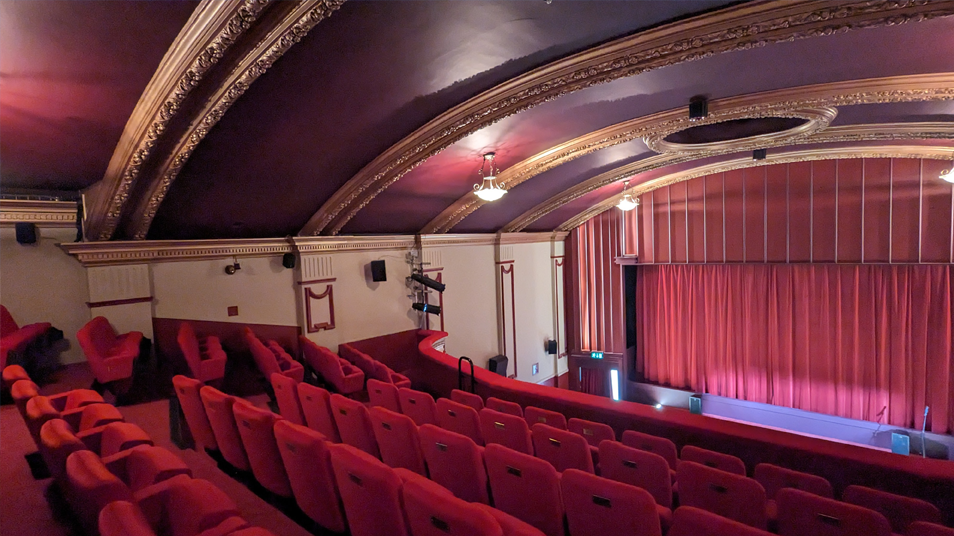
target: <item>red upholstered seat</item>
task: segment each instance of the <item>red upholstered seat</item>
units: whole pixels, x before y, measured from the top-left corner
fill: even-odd
[[[32,343],[40,338],[52,327],[50,323],[36,323],[19,327],[5,306],[0,305],[0,369],[6,369],[9,352],[18,352],[23,350]]]
[[[9,365],[2,368],[2,389],[6,391],[10,389],[15,382],[25,380],[29,381],[31,379],[27,371],[21,365]]]
[[[496,508],[480,503],[471,503],[492,516],[502,529],[504,536],[545,536],[543,532],[529,524],[519,519]]]
[[[281,416],[295,424],[302,425],[306,423],[300,401],[297,386],[299,382],[281,374],[272,374],[270,379]]]
[[[382,535],[407,536],[407,530],[401,503],[400,493],[402,482],[393,469],[384,464],[367,453],[345,444],[331,444],[329,448],[335,476],[352,536],[377,536]]]
[[[331,394],[324,389],[302,382],[297,385],[299,397],[306,424],[309,428],[321,434],[330,442],[337,443],[341,441],[333,414],[330,401]]]
[[[274,355],[278,363],[281,373],[300,382],[304,380],[304,366],[296,360],[280,345],[274,340],[267,340],[267,347]]]
[[[921,521],[915,521],[910,524],[906,533],[906,536],[954,536],[954,528],[946,527],[938,524]]]
[[[591,473],[569,468],[561,476],[561,488],[570,533],[574,536],[604,536],[620,534],[639,536],[662,536],[662,531],[653,497],[643,489],[596,476]]]
[[[82,527],[92,533],[96,531],[100,510],[113,501],[133,501],[133,494],[126,484],[108,470],[98,455],[90,450],[79,450],[69,455],[66,461],[66,485],[63,494]]]
[[[89,448],[66,421],[59,419],[53,419],[45,423],[42,427],[39,434],[38,448],[45,463],[51,474],[56,481],[61,481],[65,472],[66,461],[69,455],[79,450],[84,450]],[[102,432],[98,429],[97,433]]]
[[[604,440],[616,441],[616,437],[613,428],[606,424],[575,418],[570,418],[567,423],[567,429],[572,432],[583,436],[591,446],[599,448],[600,443]]]
[[[767,500],[767,515],[770,527],[773,527],[777,517],[777,507],[775,496],[780,489],[787,488],[798,489],[824,497],[830,498],[834,497],[831,484],[825,479],[818,476],[800,472],[765,463],[756,464],[753,478],[762,485],[766,492]]]
[[[293,424],[284,419],[275,423],[274,431],[279,450],[297,503],[303,512],[319,525],[333,532],[344,532],[347,528],[333,471],[328,444],[323,435],[309,428]]]
[[[519,452],[533,455],[533,444],[530,431],[523,417],[499,412],[486,406],[479,414],[481,435],[487,445],[493,443],[500,444]]]
[[[767,529],[766,506],[766,497],[764,488],[755,480],[706,466],[690,461],[682,460],[677,471],[677,481],[679,488],[679,499],[681,505],[697,507],[763,530]]]
[[[134,492],[139,491],[153,485],[180,475],[192,476],[192,470],[179,458],[169,450],[147,444],[141,444],[106,457],[101,458],[107,469],[119,478]]]
[[[449,490],[457,497],[465,501],[489,504],[488,482],[482,449],[469,437],[433,425],[425,424],[419,428],[421,447],[431,480]]]
[[[445,398],[441,398],[436,401],[437,415],[437,422],[440,427],[466,436],[473,440],[477,445],[484,445],[484,441],[481,434],[479,413],[471,407]]]
[[[292,497],[292,490],[278,448],[274,433],[274,424],[282,418],[269,410],[261,409],[244,400],[237,400],[232,407],[237,427],[254,476],[263,487],[274,494],[284,497]]]
[[[200,390],[204,385],[198,380],[177,374],[172,380],[175,392],[188,426],[196,442],[202,447],[213,450],[218,450],[218,446],[203,404],[200,394]]]
[[[350,445],[363,451],[376,458],[380,457],[379,447],[375,438],[368,408],[359,402],[344,397],[338,394],[332,394],[330,400],[333,414],[339,434],[343,443]]]
[[[665,459],[657,454],[624,445],[618,442],[605,440],[599,446],[601,465],[601,476],[616,481],[639,487],[648,491],[660,507],[671,509],[673,500],[672,483],[669,466]]]
[[[105,317],[99,316],[94,318],[80,329],[77,334],[77,338],[86,356],[90,367],[94,375],[99,382],[105,384],[116,381],[132,378],[134,360],[138,357],[143,336],[142,332],[134,332],[118,335]]]
[[[305,361],[324,381],[332,386],[334,390],[342,394],[350,394],[360,391],[364,388],[365,374],[362,370],[332,352],[327,348],[318,345],[303,335],[299,339]]]
[[[517,403],[500,399],[495,397],[490,397],[486,399],[485,407],[499,412],[517,416],[523,418],[524,416],[522,407]]]
[[[379,406],[400,414],[401,410],[398,389],[394,384],[374,379],[368,379],[367,385],[370,407]]]
[[[531,428],[538,423],[546,425],[563,430],[567,430],[567,420],[564,415],[558,412],[548,410],[531,406],[527,406],[524,410],[524,416],[528,424]]]
[[[532,426],[531,432],[533,447],[536,456],[549,462],[559,473],[569,469],[576,469],[590,473],[594,473],[593,461],[588,444],[584,438],[566,430],[539,423]]]
[[[100,442],[99,454],[103,457],[108,457],[125,450],[130,449],[139,445],[153,445],[153,441],[145,431],[135,424],[122,422],[113,422],[102,427],[102,432]]]
[[[136,504],[125,500],[110,502],[100,511],[98,519],[99,536],[156,536],[141,510]]]
[[[219,338],[214,336],[208,336],[200,340],[196,335],[194,330],[189,322],[182,322],[177,336],[177,341],[192,374],[192,377],[206,383],[215,381],[224,378],[227,356],[221,345]]]
[[[230,532],[227,536],[277,536],[270,531],[261,527],[249,527],[234,532]],[[205,536],[204,534],[199,536]]]
[[[694,462],[712,468],[742,476],[746,476],[746,469],[743,461],[738,457],[709,450],[689,445],[687,445],[682,448],[680,455],[680,460]]]
[[[405,512],[410,530],[412,536],[444,536],[448,534],[460,536],[503,536],[503,530],[493,516],[478,506],[454,497],[448,498],[446,490],[437,484],[426,480],[420,481],[405,482],[402,489],[402,494]]]
[[[58,409],[74,405],[65,397],[61,397],[59,400],[41,395],[30,397],[24,407],[25,423],[39,446],[39,431],[45,423],[53,419],[63,419],[75,430],[79,431],[117,421],[122,421],[123,417],[115,407],[107,404],[91,404],[62,410]],[[63,404],[64,400],[68,404]]]
[[[10,392],[12,398],[24,422],[27,422],[26,406],[30,399],[39,395],[39,388],[35,383],[30,380],[19,380],[12,385]]]
[[[479,411],[484,408],[484,403],[482,398],[478,395],[474,393],[471,393],[456,389],[451,390],[451,400],[456,402],[462,404],[472,407],[475,411]]]
[[[395,384],[394,385],[399,388],[411,388],[411,381],[405,376],[392,370],[384,364],[378,361],[374,361],[374,373],[371,377],[387,383]]]
[[[678,463],[677,449],[674,443],[668,439],[655,436],[632,430],[625,430],[622,435],[621,441],[624,445],[657,454],[663,457],[667,462],[672,471],[676,470]]]
[[[436,424],[436,403],[430,394],[408,388],[400,388],[398,393],[400,402],[401,412],[409,417],[419,426],[425,424]]]
[[[916,521],[921,521],[938,524],[942,522],[941,514],[938,508],[928,502],[918,499],[894,494],[871,488],[854,485],[850,485],[842,492],[842,501],[871,509],[880,513],[886,517],[891,525],[894,533],[902,534],[906,532],[910,524]]]
[[[258,368],[265,378],[270,378],[273,373],[283,374],[299,382],[304,380],[304,369],[302,365],[293,359],[274,341],[270,341],[266,344],[259,339],[250,328],[244,327],[243,335]]]
[[[383,379],[375,376],[375,360],[365,353],[358,350],[347,344],[340,344],[338,350],[340,357],[344,359],[356,367],[364,373],[366,379],[370,379],[374,378],[380,381],[387,381],[387,377]]]
[[[560,488],[560,477],[551,464],[527,454],[521,453],[497,444],[488,444],[485,450],[485,461],[495,507],[534,526],[548,536],[564,536],[563,526],[564,510]]]
[[[769,532],[737,522],[701,509],[685,506],[676,509],[673,515],[673,524],[666,536],[771,536]]]
[[[376,406],[369,409],[374,434],[380,453],[383,462],[393,468],[404,468],[418,474],[426,476],[427,472],[421,448],[420,440],[417,426],[411,418],[399,413],[394,412],[382,407]]]
[[[232,499],[211,482],[201,479],[193,479],[183,476],[178,476],[136,493],[135,498],[150,523],[161,536],[223,536],[248,526]]]
[[[866,508],[822,497],[798,489],[786,488],[778,491],[776,497],[778,508],[778,535],[783,536],[800,536],[804,535],[823,536],[890,536],[892,526],[882,514]]]
[[[236,399],[210,386],[205,386],[200,389],[200,395],[219,450],[226,462],[241,471],[249,471],[251,467],[240,436],[236,424],[232,409]]]

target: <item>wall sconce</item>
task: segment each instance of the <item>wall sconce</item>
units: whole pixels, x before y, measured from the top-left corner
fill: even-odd
[[[233,258],[233,263],[226,266],[224,270],[227,275],[234,275],[237,271],[241,269],[241,267],[235,256]]]

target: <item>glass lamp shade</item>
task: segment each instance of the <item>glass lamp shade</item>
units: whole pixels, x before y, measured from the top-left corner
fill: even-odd
[[[617,206],[620,210],[625,211],[629,211],[635,208],[639,203],[629,194],[625,194],[620,200]]]
[[[485,201],[494,201],[500,199],[507,191],[499,187],[495,182],[495,176],[488,176],[483,179],[483,183],[479,185],[475,185],[474,193],[480,198]]]

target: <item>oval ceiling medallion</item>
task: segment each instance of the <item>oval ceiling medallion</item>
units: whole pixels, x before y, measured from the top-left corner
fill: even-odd
[[[702,120],[690,121],[687,117],[671,122],[643,139],[649,148],[659,153],[685,153],[720,154],[783,145],[787,142],[810,136],[826,129],[837,114],[837,109],[828,107],[794,109],[743,109],[712,113]]]

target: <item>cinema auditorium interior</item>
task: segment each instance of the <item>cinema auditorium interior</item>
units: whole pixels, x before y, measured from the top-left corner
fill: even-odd
[[[280,0],[0,0],[0,298],[2,302],[2,406],[0,410],[0,536],[759,536],[953,536],[954,514],[954,0]]]

